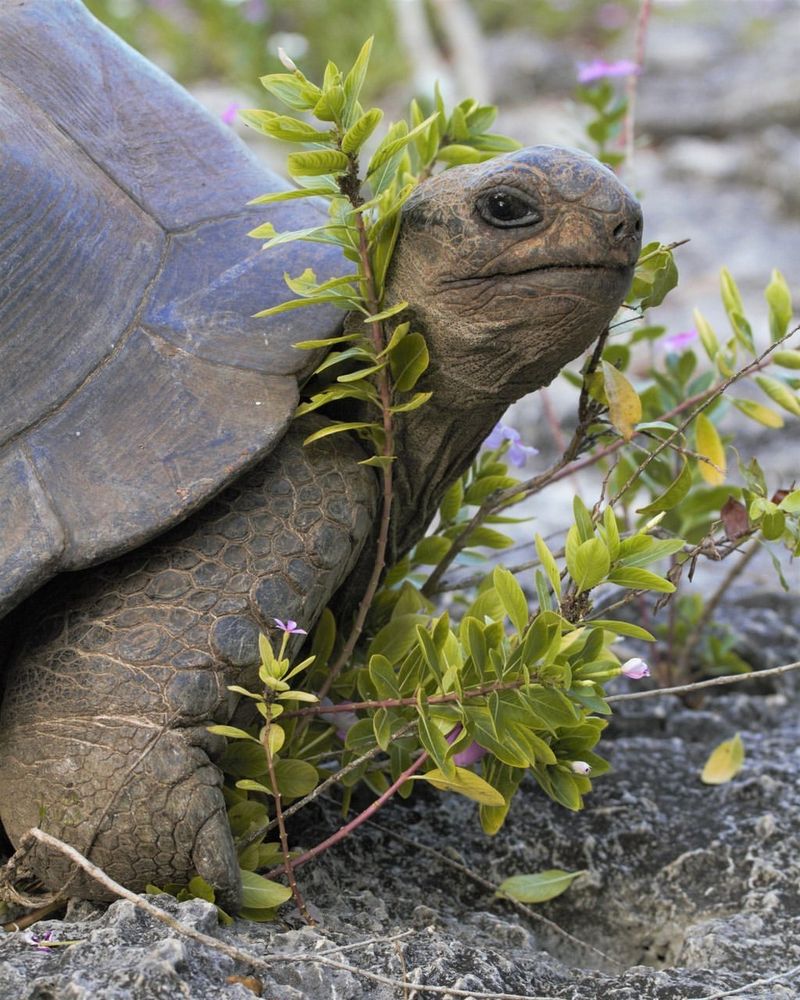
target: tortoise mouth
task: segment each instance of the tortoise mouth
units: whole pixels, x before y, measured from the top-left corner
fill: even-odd
[[[612,274],[617,278],[630,279],[634,268],[633,264],[595,263],[554,262],[506,271],[502,270],[486,273],[476,274],[464,277],[452,277],[444,278],[441,284],[451,287],[463,287],[480,282],[509,279],[538,274],[569,271],[574,274],[583,272],[590,273],[603,273]]]

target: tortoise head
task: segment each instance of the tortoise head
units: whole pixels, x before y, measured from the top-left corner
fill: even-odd
[[[430,403],[398,420],[398,510],[395,552],[407,547],[431,517],[444,487],[467,466],[479,445],[511,401],[550,382],[562,367],[586,349],[605,329],[628,291],[641,243],[642,218],[639,204],[608,168],[580,151],[537,145],[485,163],[453,168],[421,184],[408,199],[387,283],[386,303],[407,300],[413,326],[425,335],[432,361],[418,388],[434,392]],[[410,504],[416,513],[398,512]]]
[[[642,219],[638,203],[610,170],[583,152],[539,145],[485,163],[454,168],[422,184],[405,203],[402,228],[389,277],[389,298],[405,299],[425,334],[431,356],[430,386],[443,403],[445,397],[467,404],[488,398],[507,405],[526,393],[547,384],[565,364],[583,351],[603,330],[619,306],[629,286],[640,247]]]

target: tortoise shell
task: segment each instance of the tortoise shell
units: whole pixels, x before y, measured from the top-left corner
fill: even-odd
[[[298,398],[298,385],[316,359],[291,345],[300,339],[330,335],[342,314],[332,308],[302,310],[264,321],[252,314],[289,297],[282,275],[311,267],[324,279],[342,267],[337,250],[329,246],[294,243],[279,253],[263,253],[246,232],[269,217],[279,231],[314,225],[321,211],[304,200],[265,208],[246,208],[247,200],[286,185],[260,165],[231,131],[207,114],[185,91],[97,22],[77,0],[15,0],[0,9],[0,430],[0,614],[58,571],[81,568],[132,548],[179,521],[277,444],[289,423]]]

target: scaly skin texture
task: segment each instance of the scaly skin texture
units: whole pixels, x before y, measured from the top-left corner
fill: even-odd
[[[11,668],[0,725],[0,799],[5,827],[14,842],[37,823],[81,849],[115,878],[140,891],[147,883],[186,882],[196,870],[219,889],[221,904],[238,909],[238,867],[228,827],[219,771],[211,762],[224,746],[224,740],[206,732],[210,721],[227,722],[235,704],[226,684],[258,684],[252,668],[258,657],[258,629],[269,631],[275,617],[313,621],[346,575],[371,526],[377,494],[374,474],[356,463],[365,453],[339,436],[302,448],[308,420],[287,434],[281,449],[196,515],[155,542],[100,569],[58,579],[29,601]],[[31,865],[53,890],[65,886],[69,865],[41,854],[31,856]],[[68,894],[95,898],[104,894],[80,876],[69,881]]]
[[[339,436],[304,451],[295,428],[280,444],[276,452],[210,506],[156,542],[103,568],[55,584],[25,606],[0,725],[0,811],[13,841],[38,822],[81,849],[119,881],[139,890],[148,882],[185,881],[195,869],[213,885],[222,904],[235,910],[239,901],[238,870],[213,757],[220,749],[204,728],[210,720],[226,721],[233,707],[224,685],[244,681],[256,659],[256,634],[273,616],[296,619],[308,628],[331,599],[345,612],[360,597],[376,557],[369,540],[374,524],[377,484],[373,471],[356,463],[362,452]],[[389,556],[399,556],[423,534],[447,485],[464,469],[509,402],[546,383],[605,329],[627,290],[640,245],[641,216],[636,202],[609,171],[584,154],[537,146],[486,164],[454,169],[423,184],[408,202],[388,284],[387,302],[408,301],[407,317],[426,336],[432,364],[417,388],[434,392],[428,405],[397,417],[395,483]],[[62,860],[35,853],[28,867],[48,885],[73,895],[102,896],[102,890],[69,873]],[[507,200],[497,209],[495,194]]]

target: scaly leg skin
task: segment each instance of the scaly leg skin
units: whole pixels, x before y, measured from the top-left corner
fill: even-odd
[[[340,434],[302,448],[303,426],[293,427],[273,455],[180,526],[144,548],[97,569],[57,580],[28,603],[10,667],[0,725],[0,817],[14,844],[35,824],[75,846],[116,880],[139,892],[149,883],[186,882],[196,870],[215,888],[219,904],[235,912],[240,904],[239,866],[227,822],[220,772],[213,762],[225,741],[207,732],[209,722],[228,722],[236,703],[225,685],[254,683],[258,635],[276,617],[311,624],[350,571],[371,529],[377,498],[375,474],[356,463],[364,454]],[[108,898],[102,887],[38,844],[25,861],[28,870],[51,889],[86,898]]]

